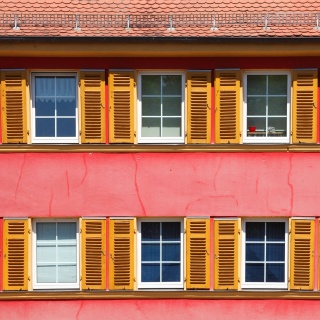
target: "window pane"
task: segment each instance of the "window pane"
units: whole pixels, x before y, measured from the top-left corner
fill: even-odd
[[[143,262],[152,261],[160,261],[160,244],[150,244],[144,243],[142,244],[141,253],[141,258]]]
[[[142,97],[142,116],[161,116],[161,98],[159,97]]]
[[[284,282],[285,280],[285,266],[286,265],[278,263],[280,264],[267,264],[266,267],[266,282]]]
[[[35,79],[35,93],[36,97],[50,97],[55,96],[55,78],[53,77],[46,77],[36,76]]]
[[[157,75],[143,75],[141,76],[142,88],[142,95],[160,95],[161,93],[161,76]]]
[[[163,88],[162,89],[163,95],[181,95],[181,90],[182,92],[181,85],[181,76],[179,75],[163,75],[162,78],[162,84]]]
[[[36,118],[36,129],[35,136],[38,137],[55,137],[55,119],[51,118],[47,119],[48,118]]]
[[[76,95],[76,81],[75,77],[71,76],[68,77],[60,76],[56,78],[56,93],[57,97],[75,97]]]
[[[253,126],[256,128],[255,133],[256,134],[261,133],[261,132],[266,134],[266,118],[264,117],[260,118],[254,117],[248,117],[247,120],[247,129],[248,131],[250,127]]]
[[[58,253],[58,260],[57,260],[59,263],[64,262],[71,263],[69,262],[76,263],[77,256],[77,252],[76,245],[61,245],[57,247]]]
[[[43,223],[40,222],[36,223],[37,238],[37,242],[41,243],[43,241],[47,242],[50,241],[51,243],[56,240],[56,223]]]
[[[264,265],[260,263],[261,264],[253,263],[246,263],[245,277],[245,281],[248,282],[264,282]]]
[[[181,223],[179,222],[163,222],[162,225],[162,239],[166,241],[179,241],[180,239],[181,227]]]
[[[58,118],[57,121],[57,137],[75,137],[76,135],[76,119],[74,118]]]
[[[179,282],[180,280],[180,264],[164,263],[162,266],[162,281],[165,282]]]
[[[35,115],[38,116],[55,116],[55,100],[52,98],[36,98],[35,101]]]
[[[181,137],[181,118],[164,118],[163,121],[163,132],[162,136],[165,137]]]
[[[180,261],[180,244],[163,244],[162,249],[162,260],[165,261]]]
[[[57,99],[56,105],[57,111],[57,116],[75,116],[76,114],[76,99],[74,98],[59,98],[61,99]]]
[[[266,227],[266,237],[267,241],[285,241],[285,223],[283,222],[267,222]]]
[[[246,246],[246,261],[264,261],[264,244],[251,243],[247,243]]]
[[[250,95],[265,95],[266,93],[267,84],[266,79],[267,81],[267,76],[265,75],[248,75],[247,78],[247,94]]]
[[[287,95],[287,75],[269,75],[268,78],[268,91],[269,95]]]
[[[36,251],[37,257],[37,262],[40,264],[45,262],[46,263],[55,262],[56,260],[56,249],[55,245],[44,244],[40,245],[38,240],[37,253]]]
[[[142,131],[141,133],[142,137],[160,137],[161,135],[161,119],[159,118],[143,118],[142,121]]]
[[[58,266],[57,270],[58,272],[58,283],[76,283],[77,279],[77,270],[76,265],[65,265],[63,266]]]
[[[276,115],[286,116],[287,114],[287,97],[269,97],[268,100],[268,114],[271,115]]]
[[[277,131],[275,132],[282,131],[284,136],[285,134],[286,136],[287,128],[287,118],[276,118],[270,117],[268,121],[268,128],[269,128],[273,129],[269,131],[269,135],[271,136],[275,134],[271,131]]]
[[[266,115],[266,98],[264,97],[248,97],[247,100],[247,114],[248,116],[253,115]]]
[[[38,266],[37,269],[37,282],[40,283],[56,283],[56,266],[51,265],[49,266]]]
[[[165,97],[162,99],[163,107],[163,115],[166,116],[181,116],[181,98],[179,97]]]
[[[272,243],[268,243],[266,246],[266,261],[282,261],[282,263],[285,259],[285,246],[284,244]]]
[[[150,241],[154,240],[159,241],[160,239],[160,223],[158,222],[142,222],[141,225],[141,237],[142,241]]]
[[[59,222],[57,228],[57,232],[58,240],[76,240],[76,223],[74,222]]]
[[[246,222],[246,241],[262,241],[264,240],[265,230],[265,223],[263,222]]]
[[[155,263],[151,264],[146,264],[142,263],[141,268],[141,277],[142,282],[160,282],[160,265]]]

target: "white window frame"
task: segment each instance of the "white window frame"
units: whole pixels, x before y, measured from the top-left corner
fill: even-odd
[[[246,143],[290,143],[291,123],[290,119],[291,115],[291,98],[292,94],[291,81],[291,72],[284,70],[274,71],[270,70],[270,71],[263,70],[259,71],[260,70],[250,71],[244,71],[244,84],[243,89],[244,93],[243,98],[243,142]],[[247,75],[287,75],[287,124],[286,122],[287,128],[287,133],[285,137],[252,137],[248,136],[247,131]]]
[[[36,289],[80,289],[80,278],[79,274],[80,270],[80,259],[79,255],[80,250],[79,231],[79,223],[78,219],[36,219],[32,221],[32,270],[33,288]],[[77,245],[76,256],[77,254],[76,261],[77,265],[76,272],[76,282],[72,283],[38,283],[37,280],[37,234],[36,225],[38,222],[47,223],[53,222],[57,223],[62,222],[72,222],[76,223],[76,239]]]
[[[241,285],[242,289],[288,289],[288,283],[289,255],[288,257],[289,240],[288,233],[289,223],[288,219],[266,219],[260,218],[262,219],[242,219],[242,248],[241,271],[241,277],[242,281]],[[246,222],[285,222],[285,267],[284,282],[245,282],[246,248]]]
[[[178,143],[180,144],[185,142],[185,120],[186,122],[185,115],[185,72],[180,71],[176,71],[143,71],[138,73],[138,132],[138,143]],[[141,79],[142,75],[177,75],[181,76],[181,137],[142,137],[142,97],[141,99],[142,91],[142,81]]]
[[[137,266],[138,276],[138,289],[183,289],[184,281],[183,283],[184,275],[184,228],[183,219],[138,219],[137,245],[137,262],[138,268]],[[180,282],[142,282],[141,271],[141,222],[179,222],[181,227],[180,236]]]
[[[76,84],[79,83],[79,78],[77,72],[31,72],[31,96],[30,100],[31,112],[31,121],[32,143],[53,143],[51,144],[60,143],[79,143],[79,96],[78,98],[79,93],[79,89],[80,88],[76,87],[76,108],[75,112],[76,124],[76,129],[75,127],[76,132],[75,137],[35,137],[36,132],[35,109],[35,77],[40,76],[71,76],[75,77]]]

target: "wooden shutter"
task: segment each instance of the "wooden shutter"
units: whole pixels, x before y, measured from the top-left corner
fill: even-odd
[[[82,278],[81,276],[82,284],[82,289],[102,289],[100,290],[106,289],[106,221],[104,220],[83,219],[82,222],[81,232],[82,248],[82,261],[81,265],[82,269]]]
[[[106,143],[106,127],[105,129],[106,122],[105,99],[105,71],[80,71],[81,111],[81,143]]]
[[[28,220],[4,220],[4,252],[3,256],[4,260],[3,273],[3,290],[28,290]]]
[[[2,96],[1,100],[2,110],[2,131],[3,143],[27,143],[27,132],[26,103],[26,72],[19,70],[14,70],[10,71],[1,71],[1,82]]]
[[[217,70],[215,74],[215,108],[216,112],[215,117],[215,132],[216,136],[215,139],[216,143],[240,143],[240,74],[240,70]]]
[[[218,290],[220,289],[225,290],[238,290],[238,220],[215,220],[214,225],[215,225],[214,229],[215,253],[214,265],[215,269],[215,283],[214,288]]]
[[[187,271],[186,280],[186,285],[187,289],[210,289],[210,223],[210,219],[187,219],[187,241],[186,248],[187,258],[186,273]]]
[[[134,75],[133,71],[109,71],[110,103],[110,115],[109,119],[110,123],[110,131],[109,135],[110,143],[134,143]]]
[[[316,143],[317,125],[317,89],[318,85],[317,70],[294,70],[293,75],[293,114],[292,143]]]
[[[187,73],[187,97],[188,112],[187,139],[188,143],[211,143],[211,138],[210,134],[211,132],[211,71],[203,71],[195,72],[191,71]]]
[[[110,262],[109,266],[110,274],[110,289],[121,290],[129,289],[129,290],[134,288],[134,263],[133,259],[134,251],[134,220],[127,219],[121,220],[123,219],[110,219]]]
[[[290,253],[291,257],[290,262],[290,289],[303,290],[313,290],[314,272],[314,220],[291,220],[291,244]]]

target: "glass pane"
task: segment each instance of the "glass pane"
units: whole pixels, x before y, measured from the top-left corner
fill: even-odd
[[[280,264],[280,263],[278,264],[267,264],[266,267],[266,282],[284,282],[285,280],[285,268],[284,264]]]
[[[248,75],[247,78],[247,94],[250,95],[266,95],[267,81],[266,83],[267,76],[265,75]]]
[[[71,245],[67,246],[68,245],[62,245],[64,246],[60,246],[57,248],[58,254],[58,261],[59,263],[64,262],[71,263],[76,263],[77,259],[77,249],[75,245]]]
[[[268,90],[269,95],[286,95],[287,93],[287,75],[269,75],[268,78]]]
[[[275,136],[273,135],[280,133],[278,132],[282,132],[282,135],[280,136],[286,136],[287,128],[287,118],[285,117],[283,118],[269,117],[268,122],[268,128],[270,129],[268,133],[269,136]]]
[[[163,121],[163,132],[162,136],[165,137],[181,137],[181,118],[164,118]]]
[[[180,280],[180,264],[172,264],[164,263],[162,266],[162,282],[179,282]]]
[[[266,115],[266,98],[264,97],[248,97],[247,100],[247,115]]]
[[[64,240],[76,240],[76,223],[74,222],[59,222],[57,226],[57,231],[58,239],[59,241]]]
[[[266,225],[266,240],[269,241],[285,241],[285,222],[267,222]]]
[[[180,261],[180,244],[178,243],[176,244],[163,244],[162,247],[162,261]]]
[[[40,283],[56,283],[56,266],[52,266],[38,266],[37,269],[37,282]]]
[[[151,240],[159,241],[160,239],[160,223],[158,222],[142,222],[141,225],[141,237],[142,241],[153,241]]]
[[[250,127],[255,127],[255,129],[253,135],[255,135],[264,136],[260,134],[262,134],[266,135],[266,118],[264,117],[259,118],[255,117],[248,117],[247,120],[247,130],[251,131],[250,130]]]
[[[163,105],[163,115],[166,116],[181,116],[181,98],[179,97],[164,97],[162,101]]]
[[[76,114],[76,100],[75,98],[71,98],[65,99],[67,98],[60,98],[62,99],[57,99],[56,105],[57,111],[57,116],[75,116]]]
[[[252,243],[246,243],[246,261],[264,261],[264,244]]]
[[[55,100],[52,98],[36,98],[35,103],[35,115],[38,116],[54,116],[55,114]]]
[[[160,265],[155,263],[151,264],[146,264],[142,263],[141,268],[141,278],[142,282],[160,282]]]
[[[248,282],[264,282],[264,265],[262,264],[251,263],[247,263],[246,265],[245,272],[245,281]]]
[[[162,240],[166,241],[171,240],[179,241],[180,239],[181,227],[181,223],[179,222],[162,222]]]
[[[271,115],[276,115],[286,116],[287,114],[287,98],[285,97],[269,97],[268,100],[268,114]]]
[[[57,137],[75,137],[76,135],[76,119],[74,118],[58,118],[57,121]]]
[[[141,246],[141,258],[143,262],[152,261],[160,261],[160,244],[151,244],[143,243]]]
[[[142,91],[142,95],[160,95],[161,93],[161,76],[159,75],[142,75],[141,78]]]
[[[162,84],[163,88],[162,89],[163,95],[181,95],[182,88],[181,77],[180,75],[163,75],[162,78]]]
[[[282,261],[282,263],[285,259],[285,246],[284,244],[272,243],[268,243],[266,246],[266,261]]]
[[[59,97],[75,97],[76,95],[76,81],[75,77],[69,76],[71,77],[57,77],[56,80],[56,96]]]
[[[142,137],[160,137],[161,135],[161,119],[159,118],[142,118],[142,128],[141,133]]]
[[[65,265],[63,266],[58,266],[58,283],[76,283],[77,281],[77,270],[76,265]]]
[[[161,98],[159,97],[143,97],[142,100],[142,116],[161,116]]]
[[[38,137],[55,137],[55,119],[51,118],[52,119],[42,118],[36,118],[36,128],[35,136]]]
[[[42,245],[40,246],[37,241],[37,253],[36,251],[37,257],[37,264],[48,263],[56,262],[56,246],[54,245]]]
[[[47,222],[45,223],[37,222],[36,225],[37,239],[37,243],[45,242],[47,243],[48,241],[52,242],[56,240],[56,223],[52,222],[54,223]]]
[[[41,77],[37,76],[36,78],[35,76],[35,93],[36,97],[51,97],[55,96],[55,77]]]
[[[246,241],[264,241],[265,231],[265,223],[263,222],[246,222]]]

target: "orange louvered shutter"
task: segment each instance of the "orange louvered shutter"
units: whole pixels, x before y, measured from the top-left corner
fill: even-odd
[[[215,261],[214,265],[215,269],[215,281],[214,288],[217,290],[238,290],[238,220],[215,220],[214,235]]]
[[[294,220],[294,218],[291,222],[291,246],[290,253],[291,257],[290,262],[290,289],[301,290],[313,290],[314,274],[314,220]]]
[[[106,143],[106,131],[105,127],[106,123],[105,98],[105,71],[82,71],[80,74],[80,82],[81,104],[81,143]]]
[[[134,221],[129,219],[110,219],[110,257],[109,261],[110,279],[109,278],[110,285],[110,289],[119,290],[132,290],[134,287],[134,263],[133,259],[134,251]]]
[[[82,265],[81,263],[82,271],[82,289],[87,289],[91,290],[95,289],[99,289],[101,290],[106,289],[106,220],[87,219],[83,219],[82,222],[81,234],[82,244]]]
[[[215,108],[216,112],[215,117],[215,139],[216,143],[239,143],[240,141],[240,92],[240,70],[217,70],[215,76]]]
[[[210,219],[187,219],[187,242],[186,246],[187,250],[186,285],[187,289],[210,289],[210,223]]]
[[[188,143],[210,143],[211,139],[210,133],[211,133],[211,71],[189,71],[187,74],[187,100],[188,112],[187,139]]]
[[[2,107],[2,129],[3,143],[27,143],[27,133],[26,104],[26,71],[11,70],[13,71],[1,71],[1,83],[2,97],[1,101]]]
[[[134,75],[133,71],[111,71],[109,72],[110,104],[109,131],[110,143],[134,143]]]
[[[4,260],[3,271],[3,290],[28,290],[28,220],[4,220],[4,252],[3,256]]]
[[[316,143],[317,125],[317,89],[318,85],[317,70],[295,70],[293,73],[293,111],[292,120],[293,118],[292,139],[292,143]]]

